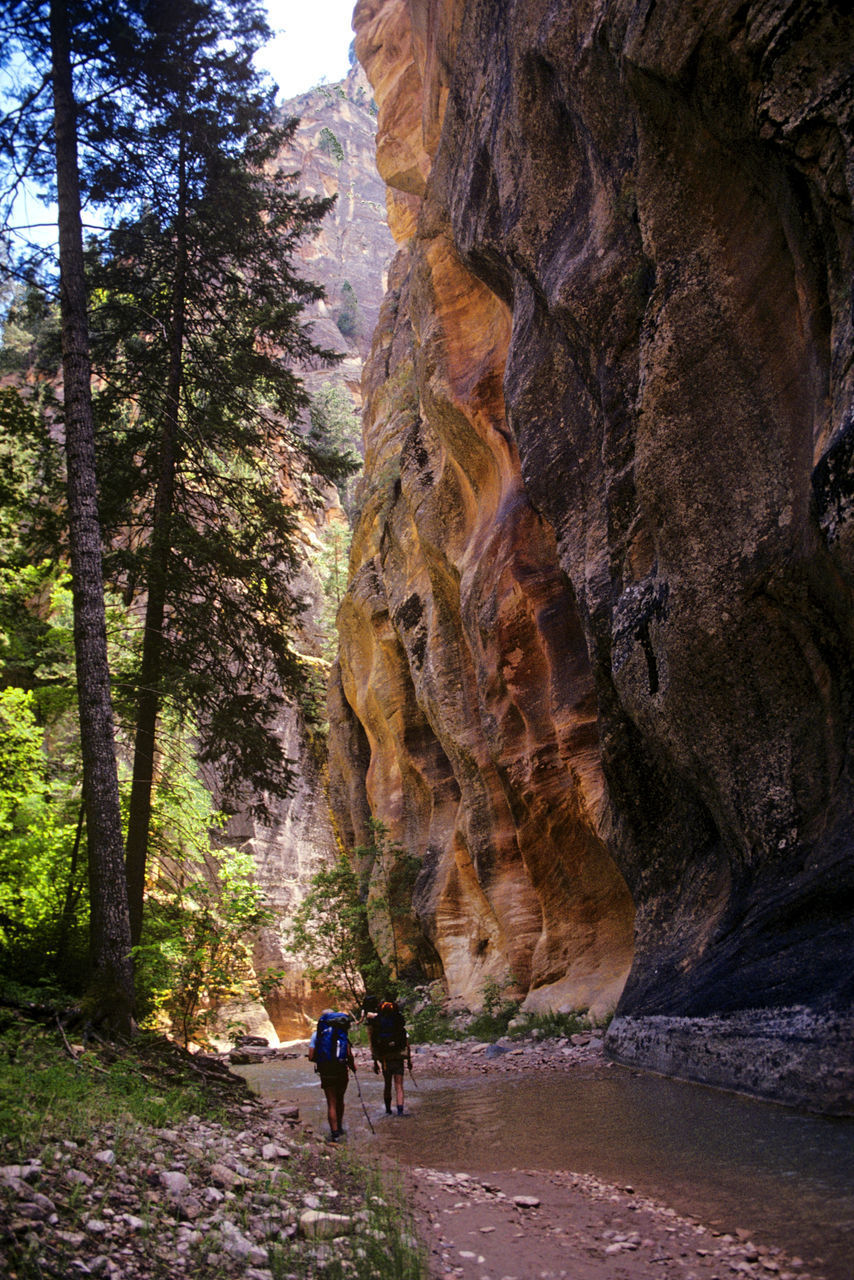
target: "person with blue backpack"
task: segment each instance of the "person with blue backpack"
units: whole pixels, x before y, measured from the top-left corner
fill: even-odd
[[[331,1142],[337,1142],[344,1136],[343,1121],[346,1090],[349,1082],[348,1071],[356,1072],[356,1065],[348,1035],[350,1018],[347,1014],[328,1009],[322,1012],[310,1041],[308,1057],[315,1065],[326,1100]]]

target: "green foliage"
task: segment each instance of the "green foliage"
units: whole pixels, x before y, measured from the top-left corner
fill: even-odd
[[[315,477],[338,479],[343,465],[325,441],[305,439],[293,423],[308,401],[292,365],[325,358],[298,324],[300,310],[319,290],[296,277],[288,266],[298,244],[328,208],[323,201],[304,200],[286,186],[225,165],[211,175],[184,230],[189,260],[181,302],[188,334],[181,350],[181,384],[164,443],[164,388],[173,359],[175,225],[150,214],[123,225],[90,263],[99,336],[92,358],[104,381],[95,402],[100,426],[102,520],[109,551],[104,561],[108,579],[129,601],[152,602],[152,582],[163,600],[163,622],[152,621],[159,670],[137,681],[196,722],[201,762],[215,765],[224,802],[266,812],[266,797],[288,795],[292,782],[290,766],[272,727],[288,697],[300,699],[308,679],[294,640],[304,605],[294,585],[302,552],[299,506],[319,502]],[[265,152],[260,145],[252,156],[262,170]]]
[[[339,165],[343,162],[345,153],[341,144],[332,130],[327,127],[322,127],[319,137],[319,149],[322,153],[330,156]],[[343,97],[347,96],[339,90],[339,96]]]
[[[482,989],[482,1011],[473,1018],[467,1029],[469,1034],[483,1040],[496,1040],[507,1033],[509,1024],[518,1012],[521,1001],[512,999],[507,999],[505,993],[515,980],[509,975],[502,984],[493,977],[487,978]]]
[[[371,934],[379,952],[388,963],[393,983],[405,979],[418,981],[424,977],[424,938],[413,916],[412,897],[416,878],[420,869],[420,862],[389,837],[388,830],[380,820],[370,819],[370,844],[353,849],[353,857],[368,870],[371,883],[366,903]]]
[[[53,395],[39,394],[38,387],[23,391],[8,385],[0,387],[0,563],[20,567],[57,551],[64,515],[64,492],[60,467],[60,453],[49,432],[47,415]]]
[[[151,1026],[167,1026],[185,1045],[191,1040],[203,1044],[221,1003],[236,996],[257,996],[250,951],[252,936],[273,918],[254,879],[254,862],[249,852],[222,845],[218,835],[226,819],[214,810],[210,795],[196,774],[191,750],[192,729],[166,721],[162,739],[168,750],[162,759],[154,797],[146,906],[141,944],[135,949],[138,1011]]]
[[[190,1041],[207,1044],[207,1031],[218,1015],[218,1006],[232,996],[252,994],[252,967],[249,943],[252,934],[273,919],[253,881],[254,865],[249,854],[231,848],[209,853],[204,866],[188,863],[171,870],[161,863],[158,884],[149,893],[143,941],[135,950],[139,977],[153,1006],[151,1013],[166,1013],[172,1033],[186,1046]]]
[[[539,1033],[539,1038],[557,1038],[568,1037],[581,1032],[590,1030],[593,1025],[587,1015],[578,1012],[564,1013],[553,1011],[520,1015],[525,1019],[521,1026],[510,1029],[511,1038],[521,1038],[529,1035],[535,1031]]]
[[[461,1037],[461,1033],[456,1027],[452,1018],[444,1012],[442,1007],[444,994],[440,984],[431,985],[425,992],[399,984],[398,996],[409,1011],[406,1019],[411,1043],[436,1043],[457,1040]]]
[[[354,478],[362,469],[362,444],[361,417],[350,394],[343,388],[327,381],[311,398],[309,409],[310,428],[309,439],[315,447],[330,455],[340,469],[336,482],[342,505],[352,522],[352,494]]]
[[[93,1132],[112,1122],[126,1126],[132,1122],[157,1128],[180,1123],[187,1115],[219,1114],[217,1103],[194,1082],[189,1070],[168,1080],[159,1080],[153,1089],[147,1056],[159,1052],[156,1039],[146,1034],[139,1036],[133,1050],[109,1060],[86,1051],[74,1062],[63,1052],[59,1036],[30,1020],[0,1013],[0,1137],[11,1144],[6,1151],[26,1153],[50,1136],[54,1141],[65,1138],[71,1141],[87,1141]],[[29,993],[39,1003],[43,997],[40,990]]]
[[[33,376],[54,377],[61,362],[61,336],[58,307],[49,301],[43,290],[31,283],[12,285],[10,292],[0,342],[0,377],[12,374],[26,375],[32,383]]]
[[[36,977],[49,971],[50,961],[63,963],[66,979],[73,982],[73,970],[80,967],[83,937],[76,909],[84,890],[85,862],[79,858],[77,816],[70,791],[50,784],[47,761],[42,748],[43,733],[34,716],[34,694],[11,686],[0,691],[0,965],[6,973]],[[69,947],[77,961],[69,965]]]
[[[358,878],[348,857],[342,853],[334,865],[318,872],[311,879],[309,892],[294,914],[288,936],[288,948],[303,965],[306,976],[340,1001],[356,1007],[367,990],[385,990],[389,974],[379,960],[370,936],[367,908],[360,894]]]
[[[338,638],[336,621],[339,608],[347,588],[348,578],[349,551],[352,539],[352,529],[339,520],[330,520],[320,535],[320,543],[313,560],[313,566],[319,577],[323,592],[323,604],[320,616],[321,642],[321,651],[326,663],[331,664],[337,656]],[[325,703],[328,669],[323,684],[322,696]]]
[[[344,337],[353,340],[359,337],[362,331],[362,325],[358,302],[355,292],[349,281],[344,281],[341,287],[341,305],[335,317],[336,323],[339,330]]]

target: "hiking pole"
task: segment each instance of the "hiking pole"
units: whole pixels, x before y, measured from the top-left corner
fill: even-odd
[[[358,1094],[362,1108],[372,1134],[375,1134],[375,1130],[373,1126],[363,1099],[357,1073],[354,1068],[353,1072]]]
[[[412,1070],[411,1061],[408,1061],[408,1068],[412,1083],[415,1088],[418,1089],[417,1081],[416,1081]]]

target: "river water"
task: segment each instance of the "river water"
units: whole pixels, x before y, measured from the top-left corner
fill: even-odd
[[[817,1117],[712,1089],[616,1067],[576,1068],[564,1075],[468,1077],[457,1079],[421,1077],[414,1057],[417,1091],[407,1077],[407,1117],[384,1116],[380,1080],[362,1070],[359,1075],[363,1098],[376,1132],[371,1135],[355,1087],[348,1090],[346,1123],[351,1144],[361,1152],[383,1154],[402,1164],[478,1173],[515,1168],[587,1172],[652,1197],[721,1230],[747,1229],[765,1243],[777,1244],[813,1263],[821,1258],[820,1272],[830,1280],[854,1278],[854,1120]],[[300,1105],[302,1118],[325,1128],[325,1109],[317,1078],[303,1058],[238,1069],[255,1091],[270,1099],[286,1098]]]

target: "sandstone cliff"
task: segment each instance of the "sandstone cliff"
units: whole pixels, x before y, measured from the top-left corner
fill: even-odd
[[[486,975],[511,972],[531,1004],[619,1009],[608,1039],[621,1059],[840,1110],[852,1105],[851,834],[852,351],[852,18],[831,4],[589,0],[359,0],[356,45],[379,102],[377,154],[399,250],[366,374],[366,479],[341,630],[333,793],[342,827],[360,839],[369,809],[423,861],[413,908],[440,957],[450,991],[472,1002]]]
[[[395,247],[387,226],[383,189],[374,162],[375,121],[370,90],[362,70],[356,65],[344,82],[319,87],[284,104],[283,113],[300,121],[292,146],[279,160],[286,172],[298,171],[300,192],[307,195],[337,195],[336,204],[324,220],[316,238],[301,245],[302,273],[325,287],[328,301],[316,305],[312,324],[315,341],[342,354],[342,363],[332,368],[302,371],[306,387],[313,395],[329,387],[347,389],[359,404],[363,359],[386,286],[386,269]],[[242,1010],[239,1017],[257,1034],[290,1038],[302,1036],[326,1001],[303,979],[301,966],[284,945],[288,919],[304,897],[312,875],[337,855],[338,848],[327,802],[324,749],[307,728],[299,709],[290,707],[278,728],[285,754],[293,763],[296,782],[290,798],[276,805],[268,825],[241,814],[229,823],[229,839],[250,849],[255,862],[257,883],[275,912],[276,921],[253,942],[256,972],[284,971],[284,981],[264,999],[269,1023],[260,1022],[263,1010]],[[319,683],[325,682],[324,594],[320,563],[337,531],[346,530],[346,517],[333,490],[322,508],[304,513],[305,560],[297,589],[307,605],[300,642],[300,650],[316,661]]]

